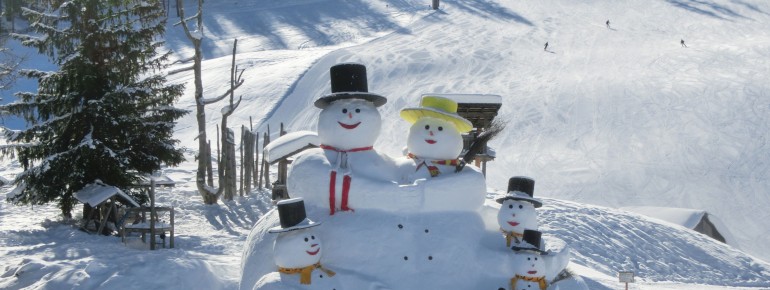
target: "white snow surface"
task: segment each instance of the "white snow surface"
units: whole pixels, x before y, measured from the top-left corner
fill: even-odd
[[[503,190],[510,175],[527,175],[537,180],[536,194],[545,201],[539,212],[540,230],[569,244],[573,255],[569,268],[579,274],[591,289],[618,289],[616,271],[632,269],[638,276],[631,289],[770,289],[769,259],[770,209],[770,157],[766,133],[770,131],[770,2],[760,0],[542,1],[533,2],[445,0],[438,11],[429,10],[427,2],[414,0],[358,1],[304,0],[252,1],[206,1],[204,45],[204,96],[218,96],[228,88],[232,38],[239,38],[238,68],[245,68],[242,104],[228,120],[233,126],[246,125],[252,117],[259,133],[284,123],[289,131],[314,130],[319,111],[311,103],[329,91],[328,67],[344,61],[367,64],[369,91],[388,97],[388,103],[379,108],[384,122],[375,148],[394,157],[401,155],[409,125],[397,117],[401,108],[416,106],[424,93],[495,94],[504,97],[500,116],[508,121],[508,128],[489,145],[497,149],[497,159],[488,164],[487,186]],[[253,226],[271,207],[268,191],[255,191],[246,197],[212,206],[202,205],[194,185],[194,152],[188,151],[186,163],[164,171],[177,182],[177,187],[158,192],[159,203],[177,208],[177,248],[151,252],[134,242],[123,245],[119,238],[88,235],[60,217],[53,205],[19,207],[0,202],[0,289],[175,289],[238,289],[244,242]],[[605,207],[662,206],[703,209],[720,217],[736,238],[738,250],[692,232],[638,215]],[[190,58],[191,48],[180,29],[170,21],[167,46],[179,61]],[[176,136],[185,147],[196,148],[197,129],[194,113],[178,121]],[[178,107],[195,110],[191,71],[169,75],[172,83],[189,83]],[[0,176],[11,181],[22,168],[14,159],[0,160]],[[221,118],[219,104],[206,107],[210,139]],[[32,56],[25,65],[50,70],[50,64]],[[33,91],[35,82],[20,82],[16,87]],[[0,198],[8,194],[14,187],[0,187]],[[13,101],[13,97],[4,92],[2,103]],[[191,65],[182,61],[169,70]],[[548,40],[549,52],[541,49]],[[689,48],[678,45],[683,38]],[[603,25],[610,18],[611,30]]]

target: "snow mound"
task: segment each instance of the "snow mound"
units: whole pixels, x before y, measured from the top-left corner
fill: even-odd
[[[544,205],[539,212],[541,230],[564,240],[572,247],[573,263],[581,264],[611,276],[622,270],[634,271],[639,279],[650,281],[667,281],[683,283],[693,283],[728,286],[757,287],[770,287],[770,265],[727,245],[700,234],[681,227],[671,227],[668,223],[620,210],[553,199],[544,199]]]

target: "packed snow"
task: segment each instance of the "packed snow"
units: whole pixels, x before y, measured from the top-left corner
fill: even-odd
[[[237,62],[246,82],[235,94],[243,94],[242,104],[227,121],[234,126],[248,125],[253,119],[255,132],[265,132],[269,125],[274,138],[282,121],[290,132],[303,130],[316,131],[320,110],[312,103],[330,92],[329,68],[337,63],[355,62],[367,65],[369,90],[388,99],[378,110],[383,121],[374,149],[386,156],[399,157],[407,143],[411,124],[398,117],[401,109],[418,106],[423,93],[501,95],[500,117],[509,125],[491,144],[497,151],[497,159],[488,164],[486,185],[491,188],[476,226],[496,219],[498,198],[510,176],[527,175],[537,180],[537,193],[545,206],[536,210],[546,244],[557,246],[559,240],[570,246],[572,257],[568,267],[591,289],[616,289],[622,287],[615,274],[623,269],[637,272],[632,289],[770,289],[770,264],[769,224],[770,160],[766,132],[770,132],[770,70],[770,3],[763,1],[588,1],[549,0],[536,3],[504,0],[477,1],[443,0],[439,11],[431,10],[427,1],[403,0],[338,2],[326,0],[250,1],[207,1],[204,13],[204,96],[216,96],[227,90],[233,38],[239,38]],[[0,289],[168,289],[172,288],[237,289],[242,278],[242,258],[251,231],[262,217],[266,227],[277,222],[268,190],[256,190],[245,197],[211,206],[203,205],[194,185],[197,126],[191,113],[178,121],[176,136],[188,150],[184,164],[163,170],[177,185],[157,192],[158,204],[176,207],[176,248],[150,251],[135,238],[124,245],[119,238],[91,235],[77,230],[77,222],[62,220],[54,206],[19,207],[0,202]],[[719,217],[737,240],[733,246],[722,244],[700,234],[636,214],[612,208],[625,206],[660,206],[702,209]],[[168,48],[176,52],[171,83],[190,83],[178,105],[181,109],[194,109],[192,72],[178,70],[190,65],[191,47],[180,28],[169,21]],[[11,157],[0,162],[0,177],[11,181],[22,167]],[[220,121],[221,103],[206,107],[210,133]],[[43,70],[52,69],[50,64],[33,56],[24,65]],[[271,252],[264,254],[263,271],[275,271]],[[335,223],[353,223],[336,218],[317,227],[333,232]],[[327,258],[338,250],[332,240],[325,240]],[[419,256],[428,250],[407,247],[399,250]],[[13,186],[1,186],[0,198],[12,193]],[[16,88],[32,90],[35,84],[21,81]],[[13,51],[30,51],[10,42]],[[340,266],[337,278],[353,265]],[[14,100],[4,91],[2,103]],[[414,225],[432,218],[409,220]],[[338,218],[360,213],[340,212]],[[324,216],[311,210],[310,217]]]

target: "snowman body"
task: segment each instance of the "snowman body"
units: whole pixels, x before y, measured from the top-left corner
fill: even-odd
[[[391,210],[415,207],[421,202],[421,198],[411,187],[404,190],[396,182],[396,163],[389,157],[376,151],[373,146],[380,132],[381,120],[380,115],[375,106],[370,102],[358,99],[336,100],[323,109],[318,119],[318,136],[322,144],[321,148],[308,149],[298,155],[288,172],[287,187],[291,197],[302,197],[308,206],[330,208],[332,215],[335,211],[349,209],[387,209]],[[401,196],[397,193],[406,191]]]
[[[463,142],[461,134],[452,123],[441,119],[429,117],[424,117],[417,120],[410,128],[407,143],[408,156],[397,159],[399,179],[402,183],[410,183],[421,180],[425,180],[425,185],[421,210],[428,212],[450,210],[468,211],[477,210],[483,203],[486,187],[484,177],[478,168],[468,165],[458,172],[456,171],[457,167],[458,157],[462,150]]]

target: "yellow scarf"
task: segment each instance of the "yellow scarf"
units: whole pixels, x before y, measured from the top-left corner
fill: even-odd
[[[506,246],[509,247],[511,246],[511,243],[514,237],[515,239],[516,237],[517,241],[521,238],[523,238],[523,233],[519,233],[511,231],[506,231],[502,229],[500,229],[503,234],[505,235],[506,241]]]
[[[300,283],[307,285],[311,284],[311,275],[314,269],[319,269],[326,273],[329,277],[333,277],[336,273],[321,266],[320,262],[306,267],[298,268],[287,268],[279,267],[279,272],[286,274],[300,274]]]
[[[416,160],[418,164],[415,171],[417,171],[424,165],[426,166],[429,173],[430,173],[431,177],[435,177],[442,173],[437,166],[430,164],[457,166],[460,162],[459,159],[443,160],[430,160],[427,161],[418,157],[412,153],[408,153],[407,156],[408,158]],[[427,163],[429,161],[431,164]]]
[[[515,290],[516,284],[519,279],[531,282],[537,282],[539,283],[539,287],[541,290],[545,290],[547,287],[547,283],[544,276],[532,278],[523,276],[517,274],[515,277],[511,279],[511,290]]]

